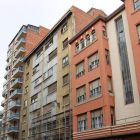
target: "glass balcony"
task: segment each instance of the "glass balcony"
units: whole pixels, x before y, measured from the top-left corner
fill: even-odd
[[[15,54],[15,58],[18,58],[24,54],[25,50],[25,48],[21,47]]]
[[[7,81],[7,76],[9,72],[8,70],[4,75],[4,77]]]
[[[11,94],[10,98],[13,99],[15,99],[22,94],[20,89],[15,89],[17,90],[14,90]]]
[[[14,120],[19,119],[19,114],[12,114],[11,116],[10,114],[9,120],[12,121],[16,121]]]
[[[22,84],[22,79],[20,78],[18,78],[12,83],[11,88],[17,88],[18,86]]]
[[[20,67],[18,68],[13,72],[13,76],[11,77],[15,78],[18,78],[20,74],[21,75],[23,73],[23,69],[24,68]]]
[[[8,67],[10,63],[7,63],[5,67],[5,70],[8,70]]]
[[[8,130],[8,133],[13,133],[18,132],[19,128],[18,130],[18,126],[16,126],[8,128],[7,132]]]
[[[5,99],[1,102],[1,106],[5,107],[4,106],[4,104],[6,100]]]
[[[7,83],[7,79],[3,84],[3,86]]]
[[[19,101],[15,101],[15,102],[10,103],[9,108],[13,110],[19,108],[21,106]]]
[[[6,61],[8,62],[11,55],[11,53],[7,55]]]
[[[23,63],[24,58],[23,57],[19,57],[14,63],[14,66],[12,67],[16,68]]]
[[[24,38],[21,38],[17,44],[16,45],[16,49],[20,49],[19,48],[24,46],[25,42],[26,42]]]
[[[2,95],[4,98],[4,95],[7,91],[7,89],[5,89],[6,90],[3,90]]]
[[[26,29],[22,29],[17,36],[17,38],[18,42],[21,38],[25,38],[26,32],[27,34]]]

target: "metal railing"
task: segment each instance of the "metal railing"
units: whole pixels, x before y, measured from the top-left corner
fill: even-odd
[[[91,127],[92,129],[97,128],[103,127],[104,125],[102,121],[101,123],[97,123],[93,125],[91,125]]]
[[[101,94],[101,86],[98,87],[90,91],[90,98],[93,97],[95,97]]]
[[[25,42],[25,39],[23,38],[21,38],[19,42],[16,44],[16,49],[18,47],[21,42]]]
[[[85,74],[85,68],[83,71],[79,72],[76,76],[76,78],[77,78]]]
[[[88,126],[83,126],[85,127],[80,127],[78,128],[78,132],[83,131],[88,129]]]
[[[1,115],[5,112],[4,111],[5,110],[0,111],[0,115]]]
[[[13,102],[11,105],[10,103],[10,108],[14,107],[12,106],[20,105],[20,102],[18,101]]]
[[[3,84],[3,86],[7,83],[7,79]]]
[[[4,100],[6,99],[2,100],[1,105],[5,103],[6,100]]]
[[[8,128],[8,132],[13,131],[18,131],[18,127],[14,126],[16,127],[12,127]]]
[[[15,118],[19,118],[19,114],[12,114],[9,118],[9,120]]]
[[[86,100],[86,93],[83,93],[85,94],[78,97],[77,98],[77,103],[79,103],[85,100]]]
[[[7,89],[5,89],[4,91],[3,89],[2,95],[4,95],[7,91]]]
[[[93,70],[94,69],[99,66],[99,60],[94,60],[96,61],[91,62],[91,65],[89,65],[89,71]]]
[[[20,48],[15,54],[15,58],[20,51],[25,51],[25,48],[21,47]]]
[[[10,97],[13,97],[15,94],[20,93],[21,93],[21,90],[19,89],[17,89],[12,92]]]
[[[17,40],[23,32],[26,33],[26,29],[22,29],[17,36]]]
[[[17,78],[12,84],[11,86],[13,86],[18,82],[22,82],[22,79],[21,78]]]
[[[14,67],[19,61],[23,61],[25,59],[23,57],[19,57],[14,63]]]
[[[13,72],[13,76],[19,71],[23,72],[23,68],[22,67],[19,67]]]

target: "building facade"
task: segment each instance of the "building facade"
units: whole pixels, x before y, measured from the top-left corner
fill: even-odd
[[[139,57],[138,53],[140,29],[139,26],[140,18],[135,17],[139,17],[140,1],[138,0],[135,1],[131,0],[125,0],[124,2],[125,4],[120,7],[110,15],[106,17],[100,15],[86,26],[68,42],[71,44],[72,66],[72,89],[73,111],[73,140],[88,139],[102,139],[127,140],[140,139],[140,134],[139,136],[140,128],[139,130],[140,110],[139,111],[140,104],[138,74],[139,64],[138,66]]]
[[[6,80],[3,85],[3,91],[2,95],[5,99],[1,102],[1,106],[5,107],[4,108],[2,112],[0,114],[2,118],[1,131],[1,138],[7,140],[16,139],[20,139],[19,134],[20,126],[21,128],[20,120],[22,112],[21,113],[22,98],[23,88],[22,90],[23,84],[23,79],[24,79],[23,75],[24,71],[24,67],[23,60],[42,39],[48,32],[49,30],[42,27],[43,26],[38,27],[31,25],[26,25],[28,26],[23,25],[22,27],[9,45],[7,53],[7,57],[6,59],[7,63],[5,68],[7,72],[5,73],[4,77]]]

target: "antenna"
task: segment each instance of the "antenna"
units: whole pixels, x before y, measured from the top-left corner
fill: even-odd
[[[93,7],[93,0],[91,0],[92,4],[92,9]]]

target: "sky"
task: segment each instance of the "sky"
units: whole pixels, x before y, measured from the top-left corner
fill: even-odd
[[[1,105],[1,101],[5,99],[2,96],[3,86],[4,80],[5,82],[4,75],[7,72],[5,71],[7,52],[8,46],[21,27],[23,25],[27,25],[29,24],[37,26],[41,25],[49,29],[51,29],[54,25],[64,14],[69,8],[73,5],[77,7],[86,12],[92,7],[95,8],[102,10],[108,15],[110,14],[123,4],[120,0],[0,0],[0,45],[0,75],[0,104]],[[0,109],[1,111],[3,109],[0,105]]]

